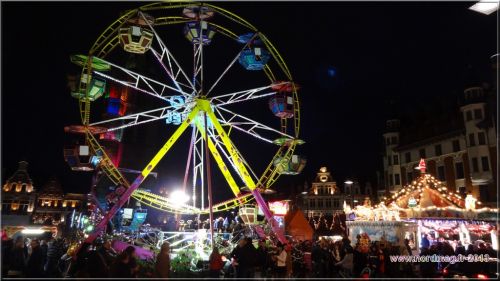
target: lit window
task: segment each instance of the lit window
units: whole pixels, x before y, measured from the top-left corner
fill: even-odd
[[[67,206],[67,202],[65,201],[63,201],[62,206],[62,207],[66,207]]]
[[[18,210],[19,208],[19,203],[12,203],[11,205],[11,209],[14,210]]]
[[[10,189],[11,186],[9,184],[5,184],[3,188],[4,191],[6,192],[10,191],[11,187]]]
[[[71,207],[74,208],[75,208],[76,204],[76,202],[74,201],[71,202]]]
[[[16,184],[15,187],[15,191],[17,192],[21,192],[22,186],[20,184]]]
[[[26,192],[31,193],[33,190],[33,186],[30,184],[26,186]]]

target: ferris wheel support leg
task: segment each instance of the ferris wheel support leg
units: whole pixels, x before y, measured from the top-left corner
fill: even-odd
[[[199,121],[196,121],[196,125],[198,129],[201,133],[204,139],[208,142],[208,146],[210,151],[216,162],[221,171],[229,185],[235,196],[240,196],[241,194],[240,190],[236,182],[232,176],[229,170],[225,164],[221,156],[210,137],[209,136],[207,141],[205,134],[205,130],[204,126],[201,125]]]
[[[169,139],[141,173],[134,181],[130,186],[120,197],[117,203],[108,211],[104,217],[96,227],[94,231],[89,235],[85,241],[87,243],[92,243],[101,233],[105,228],[107,224],[111,219],[117,212],[128,200],[132,194],[146,178],[174,144],[194,119],[199,112],[199,108],[195,107],[185,120],[177,129]]]
[[[229,138],[212,110],[208,101],[204,100],[198,100],[198,107],[202,110],[206,112],[215,129],[234,162],[238,173],[244,182],[251,191],[257,202],[271,226],[278,239],[282,243],[286,243],[287,241],[282,230],[279,227],[277,222],[274,218],[265,201],[260,193],[256,188],[256,185],[249,173],[247,169],[244,165],[245,161],[240,157],[236,149]]]

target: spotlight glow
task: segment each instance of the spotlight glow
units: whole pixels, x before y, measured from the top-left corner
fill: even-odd
[[[173,204],[177,204],[179,205],[184,204],[189,200],[189,196],[182,191],[180,190],[176,190],[170,194],[170,200],[171,200]]]

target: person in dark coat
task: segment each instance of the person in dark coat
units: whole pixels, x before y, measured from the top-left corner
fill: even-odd
[[[45,240],[41,240],[40,242],[40,246],[42,257],[42,264],[44,267],[47,261],[47,256],[48,246],[46,241]]]
[[[42,250],[40,246],[39,242],[36,238],[31,241],[31,246],[32,250],[31,254],[28,259],[26,273],[26,277],[31,278],[37,278],[44,277],[43,266],[43,261]]]
[[[63,255],[62,244],[62,240],[58,239],[59,240],[52,239],[51,238],[47,244],[47,259],[45,264],[44,267],[45,274],[47,278],[55,278],[59,277],[57,266],[59,260],[62,256]]]
[[[1,243],[2,249],[2,254],[1,252],[2,258],[2,277],[7,277],[7,275],[10,265],[11,259],[10,259],[12,248],[13,250],[14,245],[14,241],[11,239],[2,237],[2,245]],[[2,235],[3,237],[3,232]]]
[[[9,266],[8,277],[24,277],[26,268],[27,257],[25,253],[25,249],[24,238],[19,236],[15,241],[9,257],[10,261],[9,262]]]
[[[248,271],[253,270],[255,259],[253,258],[253,254],[252,250],[250,246],[255,250],[255,248],[251,245],[247,246],[248,242],[247,238],[243,238],[238,241],[238,246],[233,249],[231,256],[234,260],[233,264],[235,265],[236,275],[237,278],[251,278],[252,273]]]
[[[170,244],[167,242],[163,242],[160,252],[157,256],[155,267],[155,273],[154,277],[159,278],[168,278],[170,274],[170,262],[171,264],[170,255]]]
[[[135,248],[132,246],[128,246],[122,253],[118,255],[110,270],[110,278],[134,278],[137,265],[135,259]]]
[[[270,263],[270,258],[267,247],[266,248],[265,240],[261,240],[260,242],[259,240],[259,246],[256,251],[257,259],[257,265],[259,268],[260,273],[262,278],[265,278],[267,275],[267,271],[269,267]]]

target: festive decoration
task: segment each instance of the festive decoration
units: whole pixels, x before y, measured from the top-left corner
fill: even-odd
[[[426,166],[424,159],[421,160],[417,168],[422,172],[419,178],[395,192],[391,197],[387,198],[370,211],[375,213],[373,220],[379,220],[381,215],[385,221],[392,216],[389,212],[397,211],[403,218],[424,218],[428,217],[443,218],[457,218],[478,219],[483,212],[482,218],[490,214],[493,218],[499,210],[486,207],[479,209],[475,208],[476,202],[479,206],[481,203],[469,193],[465,199],[457,192],[452,192],[441,182],[429,174],[425,174]],[[367,215],[367,210],[357,207],[354,211],[357,217],[364,219],[370,219],[373,217]]]
[[[276,215],[285,215],[287,214],[289,209],[289,205],[288,201],[277,201],[273,202],[269,202],[269,206],[271,211]]]

